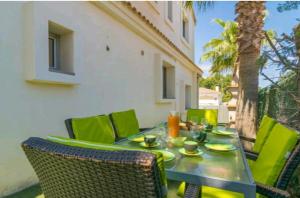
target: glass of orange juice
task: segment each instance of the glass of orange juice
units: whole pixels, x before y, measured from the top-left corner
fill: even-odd
[[[179,135],[179,122],[180,120],[179,113],[175,111],[171,111],[168,117],[168,133],[170,137],[178,137]]]

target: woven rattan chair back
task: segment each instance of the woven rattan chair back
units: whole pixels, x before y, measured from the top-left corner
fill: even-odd
[[[289,182],[300,163],[300,144],[298,139],[298,142],[295,148],[289,157],[289,158],[284,167],[277,181],[276,187],[283,190],[286,190],[289,183]]]
[[[150,153],[135,151],[106,151],[80,148],[62,145],[39,138],[32,137],[22,143],[22,147],[28,159],[36,173],[39,179],[42,190],[46,198],[120,198],[149,198],[164,197],[165,191],[162,186],[162,182],[155,155]]]

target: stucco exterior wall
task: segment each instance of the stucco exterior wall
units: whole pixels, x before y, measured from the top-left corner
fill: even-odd
[[[31,136],[45,137],[49,134],[63,136],[68,136],[63,121],[68,118],[102,114],[134,108],[137,114],[141,127],[148,127],[166,119],[168,112],[174,109],[181,110],[183,103],[180,98],[180,83],[191,84],[193,89],[192,98],[192,105],[196,107],[197,74],[181,64],[179,60],[167,54],[125,26],[108,13],[91,3],[85,2],[51,2],[37,2],[33,3],[25,2],[0,2],[0,88],[1,92],[0,113],[0,197],[13,192],[37,182],[37,179],[20,146],[21,142]],[[40,14],[53,20],[67,20],[72,22],[76,28],[74,32],[80,41],[78,57],[75,58],[79,66],[80,80],[78,85],[66,85],[32,82],[26,81],[24,76],[26,72],[25,61],[31,40],[27,37],[31,30],[25,27],[26,14],[25,7],[34,5]],[[154,54],[162,54],[171,58],[176,62],[176,101],[169,103],[157,103],[155,97],[155,81],[156,77]],[[109,45],[109,51],[105,50]],[[141,50],[145,52],[141,56]]]
[[[183,2],[179,1],[172,1],[173,18],[173,22],[168,22],[167,17],[167,1],[161,1],[153,2],[155,1],[144,2],[140,2],[136,1],[131,3],[141,12],[142,13],[169,38],[173,42],[193,60],[194,60],[194,41],[195,21],[193,17],[192,12],[185,8],[184,7]],[[182,36],[182,25],[183,13],[188,20],[189,24],[189,40],[187,43]]]

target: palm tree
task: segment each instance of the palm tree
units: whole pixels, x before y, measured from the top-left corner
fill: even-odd
[[[236,120],[236,128],[240,133],[249,137],[255,137],[257,129],[257,113],[258,91],[258,67],[256,62],[260,55],[261,42],[264,37],[263,29],[265,13],[265,1],[238,1],[236,5],[236,12],[237,16],[236,20],[238,24],[238,59],[239,91]],[[248,148],[252,146],[249,145],[244,145]]]
[[[237,16],[236,21],[238,24],[238,36],[237,40],[238,46],[238,50],[237,67],[239,79],[239,92],[237,112],[236,125],[237,130],[243,135],[251,137],[255,137],[257,126],[257,111],[258,89],[258,67],[256,62],[260,54],[261,42],[264,36],[263,31],[265,12],[265,1],[238,1],[236,4],[236,12]],[[205,8],[211,6],[208,3],[198,3],[198,7],[200,7],[204,4]],[[244,145],[249,149],[250,145]],[[194,3],[187,3],[190,4]]]
[[[237,40],[238,25],[236,22],[230,21],[226,21],[226,22],[220,19],[214,19],[214,22],[221,26],[224,29],[220,36],[221,37],[211,39],[204,47],[205,53],[201,56],[201,61],[210,61],[212,64],[212,68],[211,66],[210,72],[214,74],[226,72],[230,71],[232,73],[233,70],[237,59],[238,53],[237,54],[238,49]]]

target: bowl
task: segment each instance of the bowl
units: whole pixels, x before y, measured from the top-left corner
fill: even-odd
[[[145,135],[144,137],[144,141],[147,146],[151,146],[155,143],[156,139],[156,136],[154,135]]]
[[[197,152],[198,144],[197,142],[193,141],[185,141],[184,144],[184,148],[187,153],[195,153]]]

